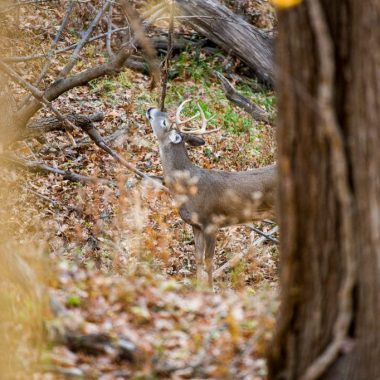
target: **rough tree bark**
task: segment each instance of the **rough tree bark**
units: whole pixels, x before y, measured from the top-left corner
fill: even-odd
[[[216,0],[175,0],[181,14],[188,16],[182,20],[198,32],[212,41],[228,53],[232,53],[241,59],[249,67],[254,70],[259,79],[270,86],[273,84],[273,55],[272,38],[268,33],[253,26],[234,13],[229,9]]]
[[[378,0],[359,1],[353,0],[304,0],[299,6],[279,13],[278,63],[279,67],[278,92],[279,119],[278,130],[280,188],[279,193],[279,219],[281,234],[281,272],[280,276],[282,305],[279,312],[277,331],[269,356],[269,379],[380,380],[380,126],[380,4]]]

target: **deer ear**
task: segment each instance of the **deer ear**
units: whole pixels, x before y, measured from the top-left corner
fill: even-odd
[[[201,138],[193,135],[183,134],[181,132],[181,135],[184,141],[190,145],[193,146],[201,146],[205,144],[205,140],[204,140]]]
[[[178,144],[182,142],[183,139],[181,135],[175,131],[172,131],[169,136],[170,141],[174,144]]]

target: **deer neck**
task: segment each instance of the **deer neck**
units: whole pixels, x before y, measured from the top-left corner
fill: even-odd
[[[165,177],[170,176],[173,172],[178,171],[188,171],[192,172],[192,169],[196,167],[191,161],[189,157],[186,149],[184,144],[180,142],[180,144],[168,146],[169,147],[160,147],[160,153],[164,174]]]

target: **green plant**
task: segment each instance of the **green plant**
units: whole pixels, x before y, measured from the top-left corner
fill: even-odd
[[[80,297],[76,295],[70,295],[67,299],[66,301],[68,306],[75,307],[76,307],[80,306],[81,302]]]
[[[224,115],[223,116],[222,124],[224,128],[228,130],[230,133],[237,134],[249,131],[252,127],[253,123],[252,119],[241,115],[236,112],[230,107],[228,107]]]

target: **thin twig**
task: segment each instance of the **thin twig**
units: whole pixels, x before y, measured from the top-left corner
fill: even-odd
[[[20,56],[0,57],[3,62],[9,63],[26,62],[32,60],[46,58],[48,54],[36,54],[38,55]],[[165,10],[164,6],[161,2],[155,9],[157,9],[155,13],[146,12],[142,14],[143,22],[145,28],[152,24]],[[56,55],[64,53],[74,49],[78,46],[79,42],[57,50],[53,51],[54,55]],[[109,32],[99,34],[95,36],[88,39],[87,43],[95,41],[106,37]],[[131,28],[128,25],[123,27],[117,28],[112,29],[111,35],[116,33],[125,31]]]
[[[170,61],[172,53],[173,47],[174,22],[174,10],[175,8],[173,0],[172,0],[169,8],[170,14],[170,19],[168,35],[167,49],[167,53],[165,58],[161,75],[161,87],[160,104],[160,108],[163,113],[165,109],[165,101],[167,90],[167,85],[170,66]]]
[[[9,66],[3,62],[0,61],[0,66],[3,70],[6,73],[15,81],[19,84],[25,89],[31,92],[34,97],[40,102],[49,108],[63,124],[64,127],[73,145],[75,146],[75,141],[69,132],[77,127],[56,109],[51,102],[44,97],[44,93],[34,86],[25,80],[18,74]]]
[[[63,32],[67,25],[71,15],[74,8],[74,2],[70,1],[63,20],[61,25],[47,54],[47,60],[44,65],[39,76],[34,84],[35,88],[39,86],[49,69],[50,68],[56,47]],[[28,94],[22,102],[21,101],[20,108],[21,108],[27,103],[29,102],[31,94]]]
[[[47,54],[39,54],[37,55],[21,56],[1,57],[0,59],[4,62],[10,63],[25,62],[37,59],[47,58]],[[56,55],[67,52],[71,50],[72,50],[78,46],[78,43],[76,43],[60,49],[54,51],[54,55]],[[87,41],[87,43],[95,41],[103,38],[107,36],[108,32],[104,33],[102,33],[95,36],[91,38]],[[129,29],[129,25],[125,27],[121,27],[116,29],[112,29],[111,34],[127,30]]]
[[[160,76],[160,72],[156,57],[156,52],[147,38],[145,32],[146,25],[140,20],[140,16],[132,4],[126,0],[122,0],[121,3],[122,9],[131,27],[133,34],[133,38],[131,42],[132,47],[136,41],[141,47],[146,58],[149,63],[151,70],[152,83],[151,85],[152,87],[159,82]],[[152,23],[161,13],[165,12],[165,7],[161,8],[155,14],[151,16],[146,20],[146,24]]]
[[[27,189],[28,194],[29,193],[31,193],[48,202],[49,203],[53,204],[53,206],[58,206],[59,204],[59,202],[49,197],[34,190],[29,187]]]
[[[241,251],[235,255],[228,261],[223,265],[214,271],[213,276],[215,278],[219,277],[223,274],[226,269],[230,269],[235,267],[246,255],[249,251]],[[267,238],[266,236],[262,236],[253,242],[253,246],[260,246]],[[275,226],[269,231],[267,235],[272,235],[277,232],[278,232],[278,226]]]
[[[49,166],[42,162],[34,161],[28,161],[22,160],[18,158],[5,155],[0,155],[0,160],[34,172],[45,173],[51,173],[63,176],[63,178],[74,182],[90,183],[94,183],[115,184],[114,182],[106,179],[81,175],[67,170],[63,170]]]
[[[333,44],[320,2],[315,0],[307,0],[307,7],[319,55],[318,101],[320,121],[330,145],[331,162],[333,182],[340,208],[340,216],[342,229],[340,239],[342,243],[342,253],[345,272],[344,272],[337,299],[338,309],[333,331],[333,339],[322,353],[314,360],[301,377],[301,380],[315,380],[321,377],[338,356],[347,337],[353,314],[352,294],[355,283],[355,253],[351,243],[354,232],[353,226],[352,197],[349,182],[349,172],[342,134],[334,108],[335,103],[334,94],[335,65]]]
[[[123,26],[125,27],[116,28],[111,30],[111,32],[107,31],[106,33],[102,33],[90,38],[87,42],[87,43],[95,41],[103,38],[107,36],[107,34],[113,34],[124,31],[128,30],[131,28],[128,26]],[[76,44],[73,44],[64,48],[57,50],[56,53],[57,54],[63,53],[73,49],[77,47],[78,43],[74,43]]]
[[[74,66],[79,57],[80,52],[87,42],[90,36],[104,14],[107,10],[111,3],[111,0],[107,0],[103,6],[99,11],[87,29],[84,33],[82,38],[80,42],[78,43],[65,67],[63,68],[59,74],[58,79],[63,78],[67,76]]]
[[[197,19],[202,20],[202,19],[206,20],[217,21],[215,20],[223,21],[231,23],[236,23],[236,21],[225,17],[204,16],[201,15],[193,15],[189,16],[175,16],[174,19],[177,20],[184,20],[186,21],[188,19]],[[165,16],[160,18],[156,20],[159,21],[170,20],[170,16]]]
[[[115,151],[108,146],[103,138],[93,125],[86,125],[80,126],[82,130],[86,132],[86,133],[97,146],[111,155],[114,159],[120,163],[128,169],[138,175],[138,176],[147,180],[165,192],[169,192],[169,190],[159,182],[152,178],[148,175],[138,169],[127,161]]]
[[[264,237],[265,237],[265,239],[269,240],[278,245],[279,243],[278,239],[274,238],[271,234],[267,233],[266,233],[252,225],[245,225],[249,228],[260,235]]]
[[[17,1],[16,4],[9,6],[1,8],[0,9],[0,13],[5,13],[10,11],[21,6],[24,6],[30,4],[37,5],[41,5],[45,3],[51,2],[51,0],[30,0],[28,1]]]
[[[112,3],[109,8],[107,22],[107,26],[106,43],[106,47],[108,54],[109,58],[110,58],[114,57],[114,53],[113,53],[111,44],[112,40],[111,41],[112,33],[112,16],[113,8]]]
[[[104,141],[108,144],[127,134],[129,127],[129,125],[123,125],[116,130],[116,131],[109,135],[104,137]],[[76,141],[77,143],[76,147],[74,148],[77,150],[86,147],[92,143],[92,140],[88,137],[86,136]],[[63,146],[60,148],[63,152],[64,151],[69,148],[73,148],[68,144]]]

